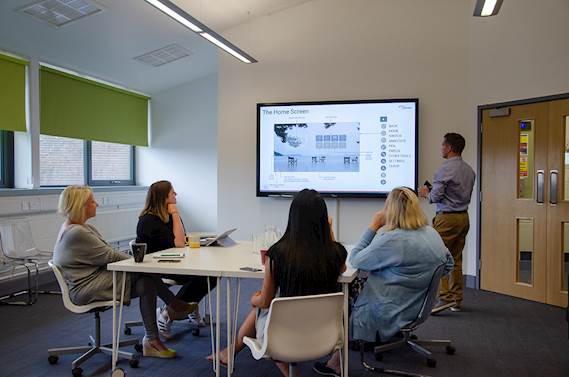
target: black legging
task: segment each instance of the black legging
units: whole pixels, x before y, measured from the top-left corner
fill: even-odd
[[[163,278],[174,280],[182,285],[181,289],[177,292],[176,297],[185,302],[194,302],[199,303],[204,296],[208,294],[208,285],[207,281],[208,277],[201,276],[181,275],[162,275]],[[210,280],[211,290],[217,285],[217,279],[213,276]]]
[[[142,273],[130,273],[131,279],[131,298],[140,297],[139,306],[145,330],[146,337],[150,340],[158,338],[159,334],[157,326],[156,313],[156,296],[160,297],[166,304],[169,304],[176,298],[165,283],[161,279],[159,275]]]

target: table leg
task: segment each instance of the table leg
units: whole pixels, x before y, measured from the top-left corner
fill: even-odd
[[[212,306],[211,289],[210,278],[208,275],[207,280],[208,287],[207,300],[207,304],[209,308],[210,318],[210,328],[211,350],[211,354],[212,354],[214,358],[212,364],[213,370],[215,374],[216,368],[217,353],[215,347],[214,333],[213,324],[214,322],[212,317],[211,316],[213,315]]]
[[[241,282],[239,277],[236,278],[237,282],[237,287],[236,298],[234,307],[235,307],[233,316],[232,333],[232,342],[233,346],[231,350],[232,351],[230,356],[232,361],[232,364],[231,373],[233,373],[235,362],[235,349],[234,347],[236,339],[237,334],[237,330],[238,312],[240,300],[240,284]]]
[[[343,312],[344,310],[343,321],[343,328],[344,334],[343,345],[343,349],[342,356],[344,360],[343,364],[344,372],[344,377],[348,377],[348,363],[349,357],[348,348],[349,336],[348,332],[349,320],[348,316],[349,316],[348,308],[349,290],[349,283],[343,283],[342,286],[344,297]]]
[[[227,298],[226,306],[227,324],[227,347],[228,351],[227,370],[227,376],[230,377],[232,373],[232,366],[233,344],[232,330],[231,311],[232,310],[231,303],[231,279],[229,276],[226,280],[227,284],[226,288]]]
[[[116,336],[117,332],[116,315],[116,303],[117,299],[116,294],[116,271],[113,270],[112,274],[113,282],[113,305],[112,310],[113,315],[112,340],[112,366],[111,370],[114,371],[116,367],[116,361],[117,363],[116,356],[117,351]]]
[[[215,369],[216,377],[220,377],[220,334],[221,330],[220,323],[220,311],[221,297],[220,293],[221,289],[221,277],[217,277],[216,294],[216,348]]]

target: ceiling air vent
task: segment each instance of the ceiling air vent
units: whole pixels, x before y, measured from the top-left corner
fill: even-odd
[[[37,19],[48,23],[53,26],[59,27],[84,17],[86,17],[98,13],[103,9],[90,0],[43,0],[21,8],[18,11],[33,17]]]
[[[191,55],[191,52],[182,48],[182,47],[177,44],[171,44],[164,47],[147,53],[136,57],[134,59],[145,64],[153,66],[158,67],[171,62]]]

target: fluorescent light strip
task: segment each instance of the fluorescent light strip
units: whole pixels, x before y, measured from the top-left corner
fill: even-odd
[[[177,13],[173,10],[165,5],[159,0],[146,0],[147,2],[155,7],[164,13],[168,15],[177,21],[190,29],[195,32],[198,33],[202,32],[203,30],[189,21],[185,18]]]
[[[232,55],[245,63],[251,63],[251,61],[239,53],[215,38],[215,37],[209,34],[210,33],[202,32],[204,33],[199,33],[199,35],[217,46]]]
[[[481,12],[481,16],[485,17],[488,16],[492,15],[492,14],[494,11],[497,1],[498,0],[486,0],[484,4]]]
[[[245,63],[254,63],[258,61],[238,48],[206,26],[176,6],[175,4],[168,0],[144,0],[147,2],[193,31],[218,47]]]

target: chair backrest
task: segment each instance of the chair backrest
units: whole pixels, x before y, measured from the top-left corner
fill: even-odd
[[[2,252],[9,258],[29,258],[37,255],[41,252],[37,248],[34,241],[29,220],[21,218],[23,219],[13,219],[0,223],[0,240],[2,248]]]
[[[112,306],[113,301],[106,301],[94,302],[89,304],[83,305],[77,305],[72,302],[70,296],[69,292],[69,288],[58,266],[55,265],[51,259],[48,264],[52,269],[54,273],[61,290],[61,294],[63,301],[65,307],[70,311],[76,313],[84,313],[92,310],[98,308],[107,307]]]
[[[442,277],[444,273],[445,264],[440,264],[435,270],[432,276],[419,313],[416,319],[410,324],[404,327],[411,328],[418,326],[424,322],[429,316],[437,301],[439,284]]]
[[[267,346],[265,354],[275,360],[286,362],[299,362],[317,359],[330,353],[341,343],[343,335],[342,329],[343,303],[343,293],[278,298],[274,299],[270,307],[264,333]]]

